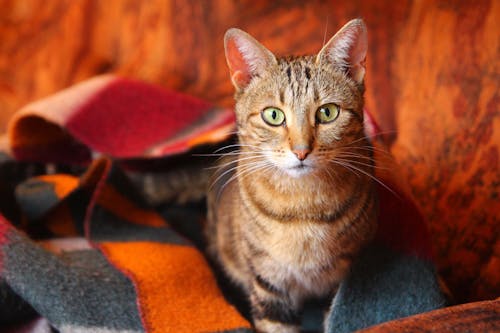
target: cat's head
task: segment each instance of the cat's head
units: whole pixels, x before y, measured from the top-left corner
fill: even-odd
[[[365,65],[364,65],[367,49],[367,37],[366,26],[360,18],[349,22],[328,41],[317,55],[311,56],[278,58],[247,33],[237,29],[229,29],[225,36],[225,50],[232,81],[236,89],[236,115],[241,149],[247,153],[247,161],[252,163],[252,158],[260,161],[261,165],[283,171],[294,177],[298,177],[331,167],[331,161],[343,151],[344,159],[353,160],[353,152],[344,148],[353,145],[367,144],[363,139],[363,100]],[[366,155],[361,149],[356,155]]]

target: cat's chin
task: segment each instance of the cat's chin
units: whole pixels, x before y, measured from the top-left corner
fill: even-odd
[[[284,169],[285,173],[294,178],[297,178],[305,176],[311,174],[313,170],[313,167],[303,164],[302,164]]]

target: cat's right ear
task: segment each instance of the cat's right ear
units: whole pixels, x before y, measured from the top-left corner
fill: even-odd
[[[365,24],[362,19],[355,19],[350,21],[341,28],[326,44],[322,49],[317,56],[317,61],[330,63],[339,68],[355,81],[359,84],[363,83],[365,72],[365,62],[367,51],[367,29]]]
[[[232,28],[226,32],[224,42],[226,58],[230,72],[231,77],[233,84],[238,91],[243,90],[250,82],[252,78],[258,75],[269,67],[277,63],[275,56],[266,48],[251,36],[240,29]]]

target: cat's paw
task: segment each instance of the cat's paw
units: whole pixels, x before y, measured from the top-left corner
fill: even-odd
[[[255,328],[257,332],[262,333],[300,333],[300,327],[296,325],[289,324],[278,322],[272,321],[267,319],[255,320]]]

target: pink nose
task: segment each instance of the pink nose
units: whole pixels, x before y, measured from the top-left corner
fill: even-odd
[[[309,147],[298,147],[293,149],[292,150],[292,151],[297,157],[300,161],[302,161],[310,154],[311,150]]]

